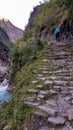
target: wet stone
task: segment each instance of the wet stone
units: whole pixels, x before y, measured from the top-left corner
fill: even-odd
[[[37,97],[37,101],[40,101],[40,99],[41,98]]]
[[[6,125],[3,129],[4,130],[10,130],[10,125]]]
[[[51,79],[54,80],[58,77],[51,75],[53,76],[50,76]]]
[[[45,105],[40,105],[37,107],[41,110],[42,110],[50,115],[54,116],[58,111],[59,110],[56,110],[51,107],[49,107]]]
[[[30,83],[34,84],[38,82],[37,80],[30,81],[32,82]]]
[[[41,80],[43,81],[47,78],[43,77],[37,77],[38,80]]]
[[[41,67],[43,68],[38,68],[43,71],[47,71],[49,69],[46,67]]]
[[[66,126],[68,129],[69,130],[73,130],[73,128],[71,124],[69,123],[71,122],[66,122]],[[63,128],[63,130],[64,130],[64,129]]]
[[[69,76],[65,76],[64,79],[69,80],[71,78]]]
[[[48,62],[48,59],[44,59],[43,62]]]
[[[38,74],[37,77],[42,77],[44,75]]]
[[[69,121],[73,120],[73,108],[71,109],[70,109],[67,111],[68,115],[68,117]]]
[[[61,85],[66,86],[67,82],[68,81],[61,81],[63,80],[58,81],[60,80],[56,80],[53,82],[57,85]]]
[[[38,94],[38,98],[44,99],[43,98],[45,97],[46,93],[40,93]]]
[[[73,81],[70,81],[70,85],[73,86]]]
[[[63,98],[59,98],[57,102],[58,105],[60,109],[66,113],[67,111],[68,110],[69,110],[71,106],[68,102],[69,101],[67,101]]]
[[[67,95],[69,94],[69,91],[65,90],[62,90],[61,93]]]
[[[59,70],[55,71],[55,73],[61,73],[62,71],[63,70]]]
[[[71,130],[66,126],[61,129],[63,130]]]
[[[46,95],[42,95],[40,94],[39,93],[38,98],[42,98],[42,100],[45,96]]]
[[[73,105],[73,98],[71,102]]]
[[[52,85],[53,83],[53,81],[46,80],[44,83],[44,85]]]
[[[73,97],[73,90],[69,90],[70,93]]]
[[[28,105],[29,106],[37,106],[41,103],[38,102],[35,102],[25,101],[24,103]]]
[[[32,89],[28,89],[27,92],[34,93],[38,93],[38,90]]]
[[[50,45],[52,43],[48,41],[48,43],[46,44]]]
[[[43,87],[43,85],[39,85],[36,87],[41,88]]]
[[[53,86],[54,89],[61,89],[61,87],[59,86]]]
[[[37,130],[53,130],[45,126],[43,126],[39,129]]]
[[[69,101],[71,98],[72,97],[66,96],[64,99],[67,101]]]
[[[53,86],[53,89],[58,92],[61,92],[61,88],[63,87],[60,86]]]
[[[39,129],[37,130],[54,130],[56,129],[49,128],[45,126],[43,126]]]
[[[44,95],[48,94],[50,92],[48,90],[46,91],[41,90],[39,93],[39,94]]]
[[[73,86],[69,86],[69,88],[72,92],[73,89]]]
[[[54,125],[61,125],[65,123],[65,119],[62,117],[50,117],[49,119],[48,117],[48,122],[52,123]]]
[[[58,92],[52,89],[48,91],[50,92],[48,93],[53,94],[58,94]]]
[[[48,74],[48,71],[42,71],[43,74]]]
[[[44,113],[40,111],[35,111],[34,114],[38,116],[46,117],[47,115]]]
[[[25,98],[24,101],[28,101],[33,102],[35,100],[35,96],[30,96],[32,97]]]
[[[24,130],[28,130],[28,128],[24,128]]]
[[[57,105],[56,101],[52,99],[50,99],[46,101],[47,104],[52,106],[56,107]]]

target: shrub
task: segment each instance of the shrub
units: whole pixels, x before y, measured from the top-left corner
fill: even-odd
[[[19,49],[18,44],[16,45],[15,46],[12,51],[12,69],[15,71],[20,70],[22,66],[23,67],[25,65],[30,63],[37,59],[37,56],[40,51],[43,47],[42,42],[41,43],[40,39],[37,39],[25,45],[23,48]]]

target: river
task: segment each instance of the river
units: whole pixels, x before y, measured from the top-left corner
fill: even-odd
[[[11,93],[7,91],[8,83],[9,82],[5,79],[0,85],[0,104],[6,101],[9,101],[11,98]]]

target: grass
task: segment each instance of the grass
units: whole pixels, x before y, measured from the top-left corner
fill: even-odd
[[[33,62],[29,64],[22,67],[20,71],[18,71],[17,75],[16,73],[15,82],[16,80],[16,85],[12,91],[13,96],[12,97],[11,101],[9,103],[5,103],[0,106],[0,129],[3,129],[6,125],[10,125],[10,130],[22,130],[27,126],[30,121],[31,114],[32,116],[33,114],[36,109],[36,107],[32,108],[33,107],[30,107],[24,103],[24,99],[28,99],[26,98],[34,96],[33,95],[33,93],[30,93],[26,91],[29,89],[36,89],[36,87],[39,91],[39,88],[37,88],[37,85],[42,84],[43,86],[43,81],[41,81],[39,80],[35,85],[31,84],[31,81],[36,80],[36,74],[41,74],[42,72],[39,68],[45,64],[45,62],[43,62],[44,56],[44,50],[45,52],[47,51],[47,47],[40,51],[37,56],[38,56],[37,60],[36,60]],[[36,98],[36,95],[35,96]]]
[[[51,45],[48,46],[45,41],[41,41],[38,39],[32,40],[30,39],[34,37],[32,36],[36,36],[37,39],[37,35],[36,34],[38,31],[39,35],[41,31],[41,35],[47,32],[47,30],[49,34],[49,28],[51,31],[54,30],[56,23],[58,24],[60,19],[58,18],[61,18],[64,12],[64,11],[62,12],[56,4],[54,6],[53,4],[55,3],[46,3],[42,5],[41,6],[37,14],[34,19],[33,17],[32,25],[31,29],[28,30],[30,31],[24,32],[24,37],[21,39],[20,39],[17,41],[13,51],[12,68],[15,74],[15,77],[13,77],[16,83],[16,84],[12,92],[13,95],[11,100],[9,103],[5,103],[1,105],[0,106],[0,130],[2,130],[6,125],[10,125],[10,130],[23,130],[27,128],[27,126],[31,129],[29,130],[34,130],[33,126],[40,123],[40,118],[41,117],[35,117],[34,112],[37,108],[35,107],[30,107],[24,103],[24,99],[27,99],[28,97],[37,96],[32,93],[27,92],[28,89],[33,89],[33,88],[38,90],[40,89],[36,87],[39,85],[43,85],[43,90],[47,90],[47,86],[44,85],[44,81],[38,81],[35,85],[31,84],[31,81],[36,80],[36,74],[42,74],[44,78],[47,74],[43,74],[42,70],[40,68],[44,67],[42,66],[47,66],[48,71],[49,69],[49,65],[50,63],[48,59],[48,62],[46,62],[42,61],[46,58],[49,59],[50,53],[49,49],[51,48]],[[50,98],[50,95],[48,94],[43,101],[41,98],[42,102],[43,102],[49,98]],[[61,67],[53,70],[52,69],[52,73],[59,69],[62,69],[62,66],[59,66]],[[55,55],[55,60],[59,60],[59,56],[57,55]],[[50,79],[50,74],[48,73],[48,79]],[[60,13],[60,15],[57,14]],[[57,17],[54,16],[58,15],[57,16]],[[44,29],[41,28],[44,27]],[[54,99],[54,94],[53,97]],[[37,123],[38,121],[39,123]],[[29,127],[28,125],[29,123]],[[37,129],[37,126],[36,127]]]

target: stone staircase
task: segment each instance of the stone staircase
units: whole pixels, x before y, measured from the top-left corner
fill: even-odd
[[[38,69],[40,73],[35,72],[34,77],[35,75],[35,80],[30,82],[32,85],[36,84],[37,86],[36,90],[34,87],[30,89],[27,90],[28,93],[32,93],[33,96],[24,99],[24,103],[31,107],[36,107],[36,109],[33,114],[41,119],[39,122],[35,122],[30,130],[73,130],[73,44],[65,42],[66,43],[56,42],[50,42],[48,45],[49,47],[45,55],[45,59],[43,59],[42,63],[43,63]],[[29,128],[25,128],[28,130],[29,130]],[[35,125],[36,123],[37,125],[37,126]]]

